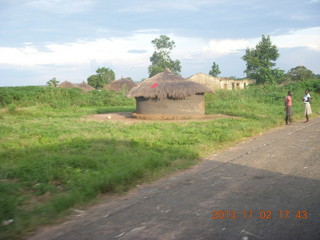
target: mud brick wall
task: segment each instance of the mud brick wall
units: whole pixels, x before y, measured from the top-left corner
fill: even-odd
[[[205,106],[204,95],[202,94],[200,95],[195,95],[188,97],[184,99],[164,99],[160,100],[156,99],[148,99],[141,97],[136,98],[136,114],[153,114],[176,115],[205,115]]]

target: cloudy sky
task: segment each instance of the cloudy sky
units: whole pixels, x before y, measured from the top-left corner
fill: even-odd
[[[116,74],[116,78],[130,77],[137,82],[148,76],[149,59],[154,51],[151,41],[164,33],[177,43],[171,54],[172,59],[180,59],[182,67],[182,77],[188,77],[199,72],[208,73],[214,61],[219,65],[221,72],[220,76],[227,77],[233,76],[244,77],[245,63],[241,58],[245,53],[246,48],[253,48],[261,41],[262,34],[270,36],[272,43],[278,47],[280,55],[277,61],[277,67],[286,71],[301,64],[316,73],[320,75],[320,0],[177,0],[35,0],[0,0],[0,86],[45,85],[47,81],[54,77],[61,82],[67,80],[78,84],[92,75],[100,67],[110,67]]]

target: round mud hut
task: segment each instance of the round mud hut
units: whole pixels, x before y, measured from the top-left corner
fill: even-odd
[[[205,113],[205,108],[204,93],[212,93],[212,91],[207,87],[195,82],[189,81],[173,73],[168,68],[165,71],[143,81],[136,87],[130,90],[127,96],[136,98],[136,111],[133,115],[133,117],[144,119],[177,119],[196,118],[203,117]]]
[[[113,81],[106,86],[105,88],[108,90],[118,92],[124,91],[128,92],[129,91],[133,88],[137,86],[137,83],[136,83],[130,79],[124,78],[123,78]]]

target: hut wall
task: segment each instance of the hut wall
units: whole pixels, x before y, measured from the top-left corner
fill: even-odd
[[[200,95],[195,95],[188,97],[184,99],[164,99],[160,100],[156,99],[148,99],[141,97],[136,98],[136,114],[147,114],[180,115],[205,115],[205,106],[204,95],[202,94]]]

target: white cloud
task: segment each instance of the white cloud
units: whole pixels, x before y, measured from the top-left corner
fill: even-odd
[[[241,39],[223,39],[221,40],[210,40],[208,44],[204,47],[204,50],[207,51],[211,52],[215,55],[224,55],[237,52],[242,50],[250,46],[250,42],[249,40]]]
[[[87,11],[94,3],[94,1],[86,0],[49,0],[51,1],[45,0],[34,0],[26,2],[26,5],[35,9],[51,12],[62,14],[66,14],[79,13]]]
[[[58,44],[54,43],[41,46],[36,46],[31,43],[27,43],[23,46],[18,48],[0,47],[0,64],[11,65],[12,67],[19,66],[33,67],[43,65],[72,65],[89,64],[94,60],[98,65],[108,62],[115,66],[142,67],[146,68],[150,63],[149,59],[155,49],[150,42],[161,34],[149,30],[145,31],[140,30],[130,37],[120,38],[103,38],[90,41],[78,41],[70,43]],[[205,53],[204,49],[205,43],[201,38],[187,38],[168,34],[169,37],[176,42],[176,47],[172,52],[172,59],[196,59],[203,58]]]
[[[97,39],[92,41],[78,41],[70,43],[58,44],[54,43],[39,47],[29,43],[19,48],[4,47],[0,47],[0,64],[13,67],[13,68],[22,66],[29,67],[48,65],[65,66],[90,64],[93,60],[99,64],[110,63],[114,66],[124,68],[141,67],[146,68],[150,63],[149,59],[154,49],[151,42],[154,38],[159,37],[159,33],[148,30],[147,31],[139,30],[130,37],[106,38]],[[215,39],[207,40],[200,38],[189,38],[169,34],[168,36],[175,41],[176,45],[172,52],[172,59],[187,60],[197,62],[232,54],[239,52],[243,52],[247,48],[254,48],[262,38],[240,39]],[[320,27],[297,30],[293,30],[283,35],[271,36],[271,41],[279,48],[307,48],[316,51],[320,51]]]
[[[196,0],[198,1],[190,0],[177,0],[173,1],[171,0],[153,1],[147,0],[149,1],[140,1],[138,5],[136,2],[129,3],[128,1],[128,6],[119,9],[119,11],[130,12],[139,12],[141,13],[146,12],[167,11],[180,11],[195,12],[199,11],[204,7],[207,5],[211,5],[215,3],[225,2],[227,0]]]
[[[279,48],[305,48],[317,51],[320,51],[320,27],[315,27],[313,28],[308,28],[304,29],[292,30],[284,34],[275,36],[270,35],[271,42]],[[204,50],[209,52],[214,56],[218,56],[230,54],[237,52],[242,51],[247,48],[254,48],[261,40],[261,38],[253,38],[249,39],[232,39],[210,40],[208,44],[205,45]]]
[[[13,65],[24,66],[47,65],[45,64],[61,65],[80,64],[87,63],[94,59],[98,62],[110,62],[121,65],[126,64],[133,64],[137,66],[144,64],[149,60],[150,53],[153,49],[150,43],[154,36],[141,34],[126,38],[121,38],[99,39],[92,41],[79,41],[71,43],[59,44],[48,44],[43,47],[46,50],[39,50],[39,48],[29,43],[22,47],[18,48],[0,47],[0,63]],[[133,49],[145,50],[140,54],[129,52]]]
[[[290,31],[286,34],[273,37],[271,37],[272,42],[279,48],[291,48],[302,47],[312,49],[310,50],[320,51],[320,27],[314,27],[312,28],[301,29],[293,30]]]

